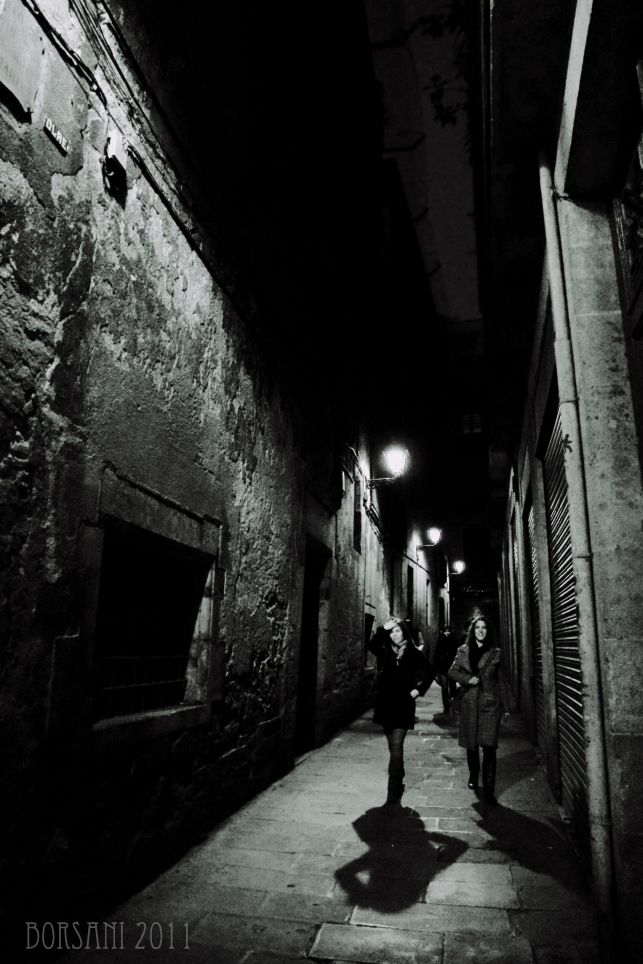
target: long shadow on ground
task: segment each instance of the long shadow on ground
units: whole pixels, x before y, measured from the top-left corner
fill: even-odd
[[[367,811],[352,824],[361,838],[370,848],[368,852],[344,865],[335,872],[338,882],[351,901],[360,907],[390,913],[397,913],[420,901],[428,885],[435,875],[444,870],[445,864],[455,861],[467,848],[466,843],[448,835],[427,831],[417,812],[408,808],[384,805]]]

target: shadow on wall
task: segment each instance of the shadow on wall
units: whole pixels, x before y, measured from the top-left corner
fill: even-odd
[[[453,862],[467,849],[467,843],[444,834],[427,832],[417,812],[408,808],[384,805],[367,811],[352,824],[360,837],[370,848],[368,852],[338,869],[335,874],[339,884],[351,901],[360,907],[373,909],[380,912],[397,913],[421,901],[430,882],[448,863]],[[448,862],[444,861],[444,852],[448,852]]]

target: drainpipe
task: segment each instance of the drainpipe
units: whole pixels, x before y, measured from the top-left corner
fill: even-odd
[[[591,853],[595,893],[598,901],[605,960],[613,960],[615,928],[614,924],[612,840],[605,740],[602,711],[601,681],[593,573],[580,423],[573,356],[571,344],[557,211],[555,206],[552,173],[545,156],[542,152],[539,158],[541,191],[545,226],[547,262],[555,341],[554,345],[559,393],[559,406],[563,438],[567,441],[564,453],[565,472],[568,488],[570,529],[579,623],[579,644],[582,678],[583,712],[585,732]]]

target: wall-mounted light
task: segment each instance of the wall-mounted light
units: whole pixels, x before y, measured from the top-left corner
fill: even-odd
[[[454,563],[454,571],[456,574],[460,574],[466,569],[465,564],[463,561],[459,560]]]
[[[390,471],[392,472],[392,476],[383,478],[365,480],[368,489],[372,489],[381,485],[391,483],[400,477],[404,471],[406,463],[406,453],[402,448],[394,447],[387,450],[384,455]]]
[[[428,536],[429,542],[425,545],[416,545],[416,556],[419,561],[419,555],[420,551],[437,546],[441,539],[442,531],[439,527],[431,527],[428,531]]]

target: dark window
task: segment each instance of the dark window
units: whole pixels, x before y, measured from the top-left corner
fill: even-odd
[[[96,720],[180,704],[184,699],[187,682],[188,664],[196,621],[213,557],[138,528],[112,520],[106,523],[98,602],[94,667],[94,713]]]
[[[481,413],[466,413],[462,415],[462,433],[466,435],[477,434],[482,434],[482,417]]]
[[[407,618],[413,621],[414,599],[414,571],[412,566],[407,566]]]
[[[354,482],[354,506],[353,529],[353,546],[356,551],[361,553],[362,539],[362,517],[361,494],[362,490],[361,483],[359,479]]]

